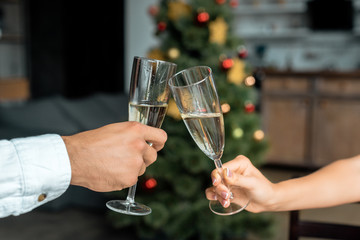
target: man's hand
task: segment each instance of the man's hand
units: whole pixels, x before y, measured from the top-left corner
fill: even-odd
[[[82,132],[71,136],[62,136],[66,146],[70,160],[72,172],[71,184],[85,187],[92,190],[100,192],[105,192],[119,190],[132,186],[137,182],[138,177],[144,173],[146,168],[156,160],[158,151],[162,149],[167,139],[167,133],[160,129],[144,125],[137,122],[123,122],[108,125],[94,130]],[[152,143],[151,147],[148,143]]]

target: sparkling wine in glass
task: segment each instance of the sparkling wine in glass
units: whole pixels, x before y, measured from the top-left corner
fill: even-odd
[[[165,116],[168,104],[169,93],[168,80],[175,74],[176,68],[176,64],[168,62],[140,57],[134,57],[129,94],[129,121],[135,121],[154,127],[160,128]],[[151,208],[143,204],[135,202],[136,183],[134,186],[130,187],[126,200],[112,200],[106,203],[106,206],[113,211],[130,215],[147,215],[151,213]],[[152,145],[152,143],[147,144]]]
[[[224,121],[222,112],[211,69],[205,66],[196,66],[179,72],[172,77],[169,81],[169,85],[174,98],[186,127],[197,145],[209,158],[213,160],[221,177],[223,173],[221,158],[223,153],[225,141]],[[248,205],[248,201],[240,205],[231,201],[229,207],[225,208],[217,201],[210,201],[209,206],[212,211],[219,215],[231,215],[240,212]]]

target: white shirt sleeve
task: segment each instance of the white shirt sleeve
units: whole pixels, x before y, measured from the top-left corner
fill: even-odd
[[[65,145],[61,137],[55,134],[48,134],[34,137],[20,138],[9,140],[0,140],[0,217],[5,217],[11,215],[17,215],[28,212],[37,207],[58,197],[63,194],[70,185],[71,175],[71,168],[69,159]]]

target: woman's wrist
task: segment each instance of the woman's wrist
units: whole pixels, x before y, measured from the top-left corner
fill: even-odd
[[[273,183],[272,186],[272,192],[271,197],[265,207],[265,211],[273,211],[271,212],[278,211],[282,211],[284,207],[284,202],[286,195],[284,195],[283,182],[279,182],[281,183]]]

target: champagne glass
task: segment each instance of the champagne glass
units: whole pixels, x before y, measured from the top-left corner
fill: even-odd
[[[196,66],[179,72],[172,77],[169,81],[170,88],[183,120],[189,132],[199,148],[211,159],[213,160],[220,175],[222,176],[223,172],[221,159],[224,148],[225,137],[223,116],[220,105],[213,77],[211,68],[204,66]],[[219,215],[231,215],[241,211],[247,206],[248,202],[240,205],[231,201],[229,207],[225,208],[217,201],[210,201],[209,206],[212,211]],[[231,199],[233,198],[231,192]]]
[[[176,68],[176,64],[168,62],[140,57],[135,56],[133,62],[129,96],[129,121],[135,121],[154,127],[160,128],[164,119],[168,104],[169,92],[168,82],[169,78],[175,74]],[[112,200],[106,203],[106,206],[113,211],[130,215],[147,215],[151,213],[151,208],[143,204],[134,201],[137,183],[136,185],[130,187],[128,193],[126,200]],[[152,145],[152,143],[147,144]]]

